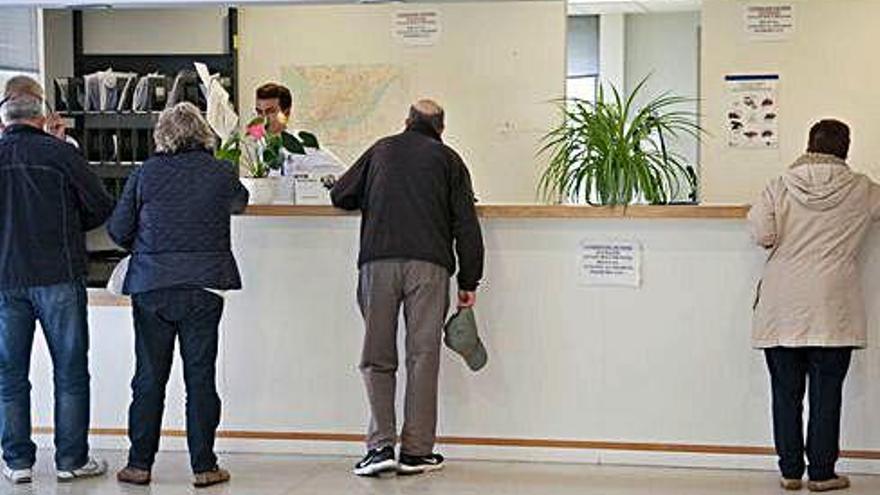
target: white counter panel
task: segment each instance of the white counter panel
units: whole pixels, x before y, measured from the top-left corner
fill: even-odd
[[[523,219],[483,219],[488,264],[477,311],[490,358],[487,369],[474,375],[448,350],[442,365],[440,434],[448,436],[741,446],[771,446],[767,375],[762,354],[751,349],[749,339],[752,296],[764,255],[750,244],[743,220]],[[234,220],[234,242],[246,289],[230,295],[223,323],[218,383],[224,403],[222,430],[269,432],[361,433],[367,420],[367,407],[357,365],[363,330],[355,302],[358,217],[247,217]],[[843,448],[880,451],[880,354],[875,347],[880,340],[880,239],[874,234],[866,251],[865,290],[869,303],[872,348],[856,353],[846,390]],[[94,427],[119,428],[125,427],[133,351],[129,308],[91,307]],[[584,239],[636,239],[644,245],[642,288],[579,287],[576,268],[579,242]],[[51,424],[50,384],[47,359],[41,349],[34,366],[36,425]],[[183,429],[183,387],[178,361],[170,384],[166,428]]]

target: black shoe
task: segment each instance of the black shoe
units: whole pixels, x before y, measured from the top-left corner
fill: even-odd
[[[382,473],[395,471],[397,468],[397,464],[393,447],[389,446],[381,449],[375,449],[369,450],[362,460],[357,463],[353,471],[357,476],[376,476]]]
[[[443,468],[444,456],[435,453],[425,456],[412,456],[401,453],[397,469],[399,474],[407,475],[412,474],[419,474],[427,472],[439,470]]]

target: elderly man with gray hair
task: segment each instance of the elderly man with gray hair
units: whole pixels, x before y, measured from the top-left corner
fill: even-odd
[[[31,416],[29,370],[36,321],[40,322],[54,366],[55,403],[55,462],[59,482],[99,475],[106,471],[106,462],[89,457],[88,437],[90,401],[88,358],[89,342],[87,316],[85,232],[103,224],[112,211],[113,200],[76,149],[44,131],[47,119],[43,111],[42,91],[34,80],[18,82],[40,91],[7,92],[0,107],[4,131],[0,144],[0,423],[5,477],[14,483],[31,482],[37,447],[31,439]]]
[[[433,100],[420,100],[411,107],[404,132],[380,140],[367,150],[332,189],[332,201],[339,208],[362,211],[358,299],[366,328],[360,368],[364,378],[372,414],[367,436],[367,455],[354,467],[354,474],[371,477],[391,470],[406,475],[441,469],[444,457],[433,452],[437,417],[437,388],[442,330],[449,307],[449,280],[458,263],[458,307],[471,307],[475,304],[477,287],[482,276],[484,249],[469,172],[459,155],[440,140],[445,127],[443,109]],[[395,409],[398,315],[402,304],[406,325],[406,363],[407,373],[404,420],[399,461],[394,450],[397,435]]]
[[[39,83],[28,76],[21,75],[12,77],[6,82],[2,99],[0,99],[0,104],[6,101],[19,97],[31,97],[39,100],[45,103],[45,98],[43,90]],[[56,113],[51,113],[45,116],[44,130],[48,133],[77,147],[78,143],[66,133],[67,127],[63,119]],[[0,136],[5,126],[0,121]]]

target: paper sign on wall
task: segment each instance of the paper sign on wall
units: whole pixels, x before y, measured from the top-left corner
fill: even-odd
[[[744,25],[747,36],[751,39],[757,41],[779,41],[788,39],[795,33],[795,9],[793,4],[789,3],[752,3],[744,6]]]
[[[748,148],[755,149],[778,148],[779,118],[778,91],[779,75],[729,75],[725,77],[726,87],[726,122],[728,134],[728,146],[735,148]]]
[[[591,240],[585,240],[580,243],[579,262],[579,273],[580,285],[591,286],[610,286],[639,287],[641,280],[641,247],[638,242],[628,241],[616,241],[612,242]]]
[[[407,10],[394,12],[392,16],[392,35],[395,40],[402,44],[412,46],[430,46],[434,45],[438,42],[441,31],[441,19],[440,12],[436,10]]]

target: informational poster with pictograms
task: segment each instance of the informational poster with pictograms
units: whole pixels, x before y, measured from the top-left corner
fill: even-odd
[[[757,149],[778,148],[779,142],[779,118],[778,85],[780,77],[778,74],[761,74],[759,75],[729,75],[725,77],[726,89],[726,122],[729,147]]]

